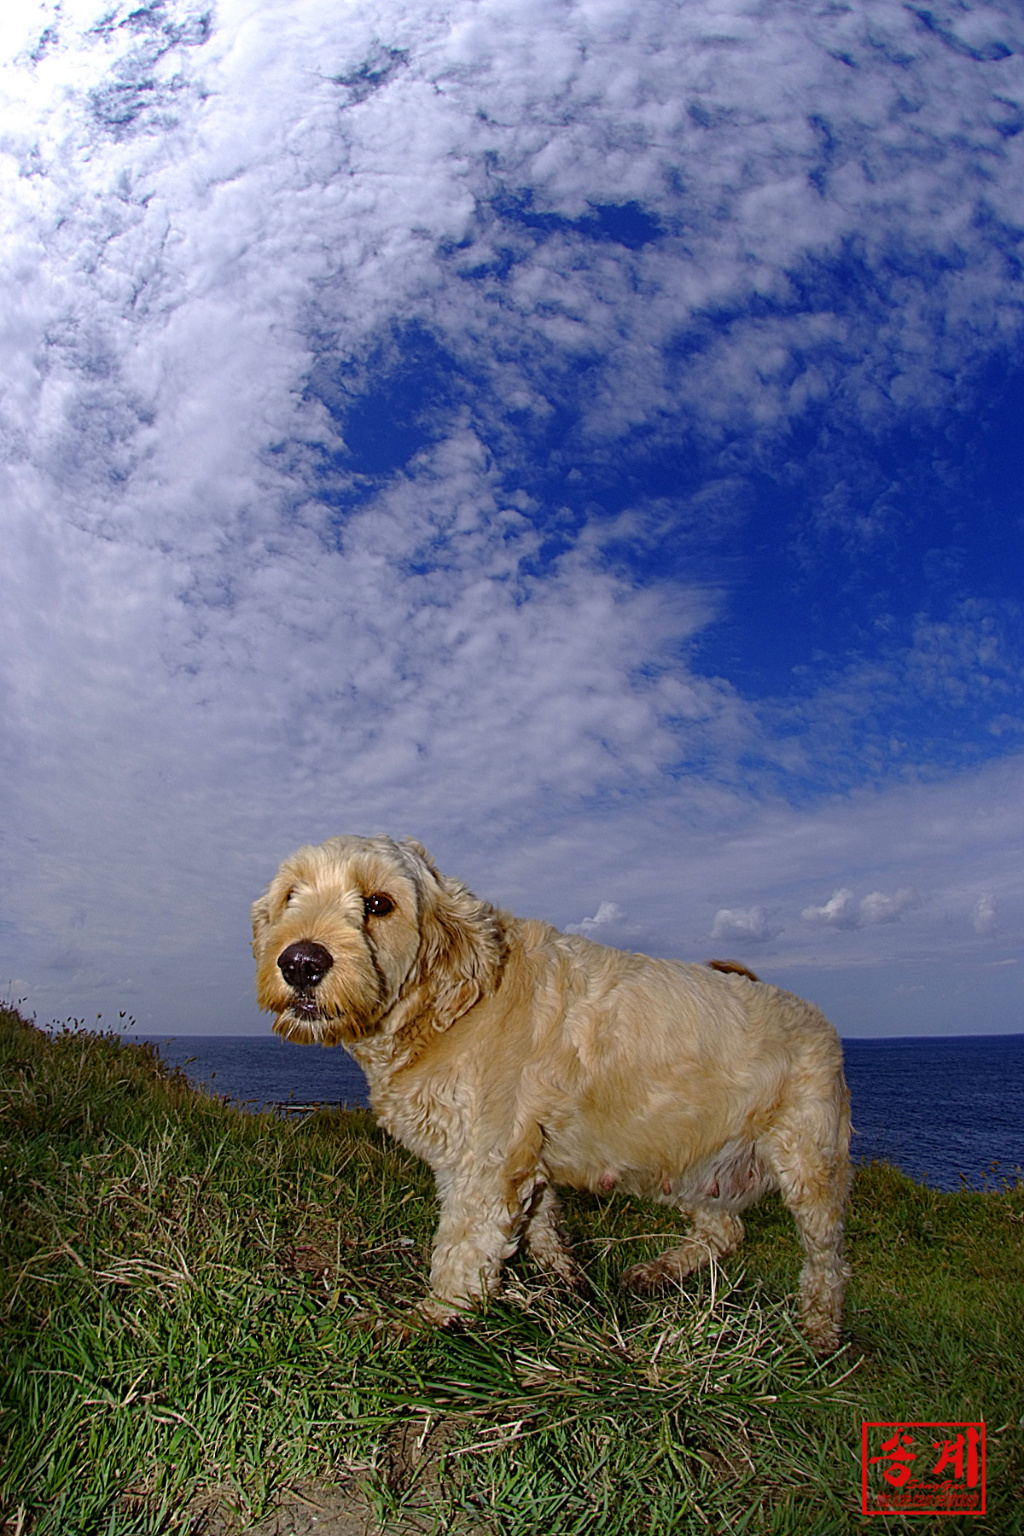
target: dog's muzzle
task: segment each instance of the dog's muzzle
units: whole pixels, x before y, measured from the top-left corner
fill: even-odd
[[[333,966],[334,960],[329,950],[317,941],[301,940],[286,947],[278,957],[277,965],[286,983],[298,993],[308,996],[312,993]]]

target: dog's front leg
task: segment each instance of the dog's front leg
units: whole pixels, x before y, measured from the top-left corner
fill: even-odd
[[[565,1238],[560,1226],[561,1206],[554,1189],[548,1183],[534,1195],[524,1236],[525,1247],[538,1264],[552,1273],[565,1285],[577,1291],[587,1288],[584,1275]]]
[[[433,1323],[446,1323],[498,1291],[504,1262],[516,1252],[541,1175],[533,1172],[510,1177],[489,1169],[486,1173],[438,1184],[442,1200],[441,1216],[433,1247],[431,1267],[431,1295],[418,1307],[420,1314]]]

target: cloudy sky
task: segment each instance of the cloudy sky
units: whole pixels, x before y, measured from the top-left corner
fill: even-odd
[[[730,955],[820,1003],[847,1036],[1024,1030],[1024,16],[1018,3],[779,0],[222,0],[214,6],[23,0],[0,19],[0,584],[0,989],[41,1020],[133,1014],[143,1031],[262,1032],[253,999],[247,909],[286,852],[339,831],[413,834],[480,895],[611,943],[691,959]]]

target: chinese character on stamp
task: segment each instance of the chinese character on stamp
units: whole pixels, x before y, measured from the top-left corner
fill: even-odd
[[[934,1422],[862,1423],[862,1513],[867,1514],[985,1514],[985,1426],[983,1422],[938,1423]]]

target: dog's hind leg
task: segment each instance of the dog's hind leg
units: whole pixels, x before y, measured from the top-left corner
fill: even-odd
[[[682,1243],[650,1261],[633,1266],[622,1276],[622,1284],[633,1291],[643,1294],[650,1294],[682,1279],[695,1270],[715,1260],[721,1259],[733,1252],[742,1240],[744,1233],[743,1223],[736,1212],[701,1204],[691,1210],[692,1220],[690,1229]]]
[[[551,1272],[565,1284],[575,1289],[584,1283],[583,1273],[565,1239],[560,1227],[561,1207],[557,1196],[551,1185],[545,1184],[533,1200],[524,1234],[524,1246],[541,1267]]]
[[[652,1292],[673,1281],[677,1281],[710,1261],[725,1258],[737,1248],[745,1233],[739,1212],[757,1200],[775,1182],[751,1141],[727,1145],[704,1169],[698,1192],[678,1201],[679,1207],[691,1216],[691,1226],[682,1243],[651,1261],[634,1266],[623,1276],[623,1283],[630,1288],[642,1292]],[[670,1195],[670,1186],[666,1185],[664,1193]]]
[[[800,1310],[801,1328],[815,1352],[824,1356],[839,1347],[843,1294],[849,1271],[843,1256],[844,1211],[850,1180],[848,1148],[850,1130],[849,1101],[844,1087],[831,1107],[818,1106],[815,1115],[794,1115],[773,1130],[771,1149],[764,1149],[777,1175],[781,1196],[794,1218],[805,1254],[800,1280]]]

